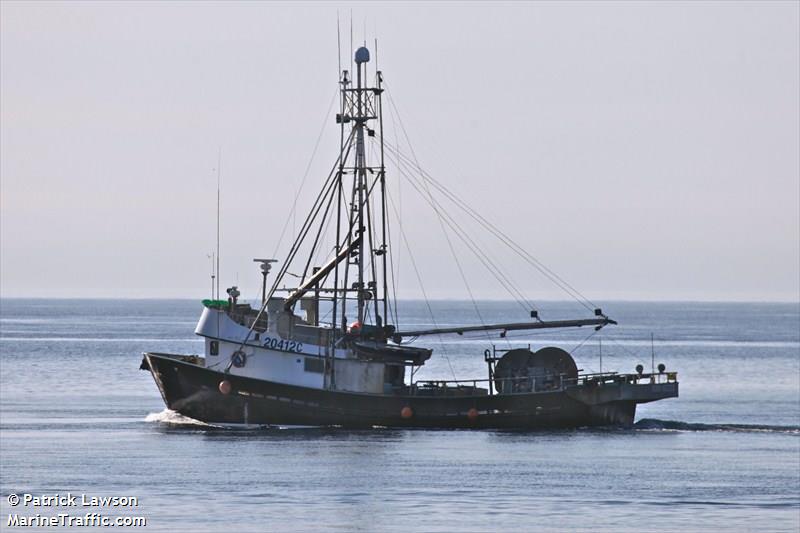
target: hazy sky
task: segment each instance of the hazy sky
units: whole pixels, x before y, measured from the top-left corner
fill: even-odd
[[[379,63],[421,165],[592,299],[799,300],[800,286],[800,3],[794,2],[447,3],[339,4],[220,3],[2,2],[0,17],[0,163],[2,195],[0,286],[2,296],[208,297],[210,265],[206,255],[213,250],[217,151],[222,148],[222,285],[241,284],[247,297],[258,294],[259,275],[251,258],[272,256],[323,123],[326,128],[297,208],[302,212],[336,156],[338,129],[327,111],[337,83],[336,10],[342,19],[344,54],[349,54],[349,17],[352,8],[356,41],[379,39]],[[429,296],[466,297],[460,276],[452,269],[436,218],[426,218],[410,187],[390,167],[388,177]],[[481,238],[531,298],[563,298],[548,282]],[[507,296],[464,259],[477,298]],[[401,263],[401,296],[420,295],[408,261]],[[402,138],[396,122],[389,123],[387,138]]]

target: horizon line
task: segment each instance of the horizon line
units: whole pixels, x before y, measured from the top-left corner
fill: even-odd
[[[596,299],[600,302],[631,303],[726,303],[757,304],[761,303],[770,304],[793,304],[800,305],[800,297],[796,299],[693,299],[682,298],[674,299],[652,298],[618,298]],[[202,301],[208,298],[184,297],[124,296],[90,296],[86,297],[66,296],[0,296],[0,300],[57,300],[61,301],[70,300],[143,301]],[[399,298],[395,301],[422,301],[445,302],[472,302],[469,298],[443,297],[428,298],[416,297]],[[567,299],[541,298],[533,302],[562,303],[572,303],[576,300]],[[475,301],[488,302],[515,302],[515,300],[507,298],[493,298],[475,298]],[[238,300],[249,303],[260,300],[257,298],[251,299],[241,298]]]

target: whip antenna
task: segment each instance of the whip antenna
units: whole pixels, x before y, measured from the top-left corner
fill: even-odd
[[[217,193],[216,216],[216,298],[219,299],[220,292],[219,288],[220,276],[220,197],[221,165],[221,146],[218,152],[217,177]]]
[[[341,43],[340,24],[339,13],[337,9],[337,45],[338,61],[338,65],[337,78],[341,75]]]

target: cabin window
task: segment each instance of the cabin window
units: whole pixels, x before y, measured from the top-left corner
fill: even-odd
[[[219,345],[218,341],[210,341],[209,353],[213,356],[217,356],[219,353]]]
[[[324,360],[321,358],[314,358],[306,357],[304,364],[304,370],[307,372],[324,373]]]

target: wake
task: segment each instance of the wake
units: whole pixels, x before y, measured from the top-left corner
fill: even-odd
[[[684,431],[714,431],[747,432],[780,433],[800,435],[800,426],[757,425],[745,424],[714,424],[694,423],[678,421],[653,419],[646,418],[640,420],[634,424],[634,429],[641,430],[661,430]]]
[[[729,432],[760,433],[778,433],[800,435],[800,426],[762,425],[740,424],[712,424],[684,422],[680,421],[645,418],[640,420],[634,424],[633,429],[649,431],[706,431]],[[169,409],[164,409],[162,412],[148,414],[143,421],[150,423],[155,423],[178,427],[197,427],[209,429],[235,429],[202,422],[182,415]],[[264,426],[253,426],[262,430]],[[302,426],[306,430],[309,426]]]
[[[151,413],[146,416],[144,420],[146,422],[163,424],[172,426],[201,427],[213,427],[208,424],[182,415],[175,411],[168,409],[164,409],[163,411],[156,413]]]

